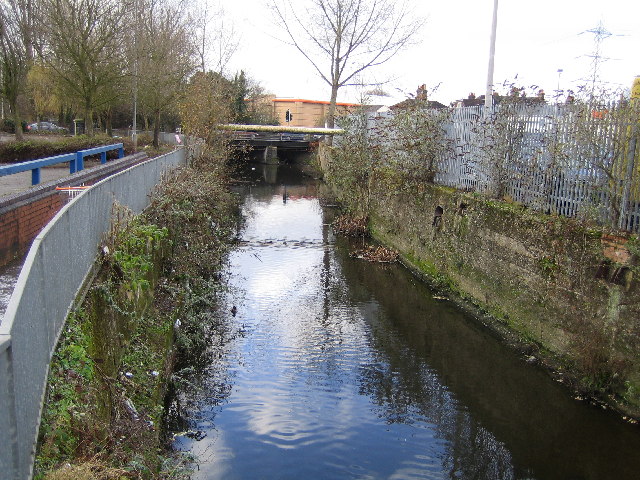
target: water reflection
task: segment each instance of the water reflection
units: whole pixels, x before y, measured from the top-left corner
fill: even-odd
[[[212,346],[214,360],[205,388],[191,394],[200,401],[190,411],[193,427],[207,435],[200,441],[182,437],[177,445],[195,452],[202,460],[197,478],[456,478],[499,479],[634,478],[640,462],[635,453],[640,445],[638,431],[604,414],[573,401],[542,372],[520,360],[450,304],[432,298],[433,293],[398,266],[381,267],[350,258],[346,241],[334,238],[328,225],[334,212],[322,209],[316,197],[317,186],[288,169],[266,172],[259,168],[251,172],[261,185],[247,187],[244,213],[247,218],[241,245],[230,257],[230,291],[223,312],[236,305],[237,315],[226,314],[233,340]]]

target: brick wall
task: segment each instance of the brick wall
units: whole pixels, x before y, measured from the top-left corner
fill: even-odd
[[[12,260],[25,254],[28,250],[32,241],[68,200],[67,194],[56,191],[55,187],[61,184],[75,186],[92,184],[116,172],[127,168],[146,159],[146,153],[128,156],[115,161],[76,173],[67,177],[33,187],[26,191],[0,198],[0,266],[5,265]]]
[[[37,199],[30,203],[25,204],[11,210],[0,216],[0,265],[4,265],[17,256],[23,255],[28,249],[31,242],[43,228],[60,209],[67,199],[57,192],[43,198]]]

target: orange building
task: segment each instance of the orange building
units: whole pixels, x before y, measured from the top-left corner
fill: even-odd
[[[274,117],[278,119],[280,125],[298,126],[305,127],[324,127],[329,105],[328,101],[280,98],[273,98],[272,100]],[[345,103],[338,102],[336,105],[336,115],[342,115],[347,114],[359,107],[359,104]],[[292,115],[291,120],[287,123],[287,111]]]

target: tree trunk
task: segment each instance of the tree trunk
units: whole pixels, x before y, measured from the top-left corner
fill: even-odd
[[[339,86],[335,85],[332,85],[331,96],[326,120],[327,128],[334,128],[335,123],[336,107],[337,95]],[[329,136],[326,141],[328,145],[332,145],[333,140],[333,136]]]
[[[23,141],[24,139],[23,131],[22,126],[22,121],[18,105],[17,97],[14,99],[10,99],[10,108],[13,115],[14,124],[15,136],[16,141]]]
[[[160,121],[160,110],[157,110],[155,113],[154,130],[153,145],[156,150],[159,146]]]
[[[106,113],[105,121],[107,134],[109,137],[113,137],[112,118],[112,112],[111,108],[109,108]]]
[[[88,98],[85,102],[84,132],[87,136],[92,137],[94,132],[93,129],[93,111],[91,107],[91,103]]]

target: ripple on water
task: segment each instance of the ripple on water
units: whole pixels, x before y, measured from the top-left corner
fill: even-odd
[[[399,269],[384,269],[354,261],[335,245],[315,199],[292,199],[283,205],[282,196],[273,196],[273,186],[253,190],[244,208],[247,218],[243,244],[229,256],[231,273],[227,313],[234,304],[238,308],[230,329],[241,332],[229,345],[223,361],[212,372],[216,381],[232,384],[194,416],[195,429],[207,433],[201,440],[181,439],[178,444],[201,458],[197,479],[298,478],[418,479],[473,478],[485,480],[519,478],[557,479],[568,478],[604,478],[613,468],[626,471],[615,478],[636,478],[637,432],[595,428],[589,417],[554,388],[519,363],[492,336],[482,334],[462,314],[432,299],[433,294]],[[558,447],[562,448],[563,458],[554,462]]]

